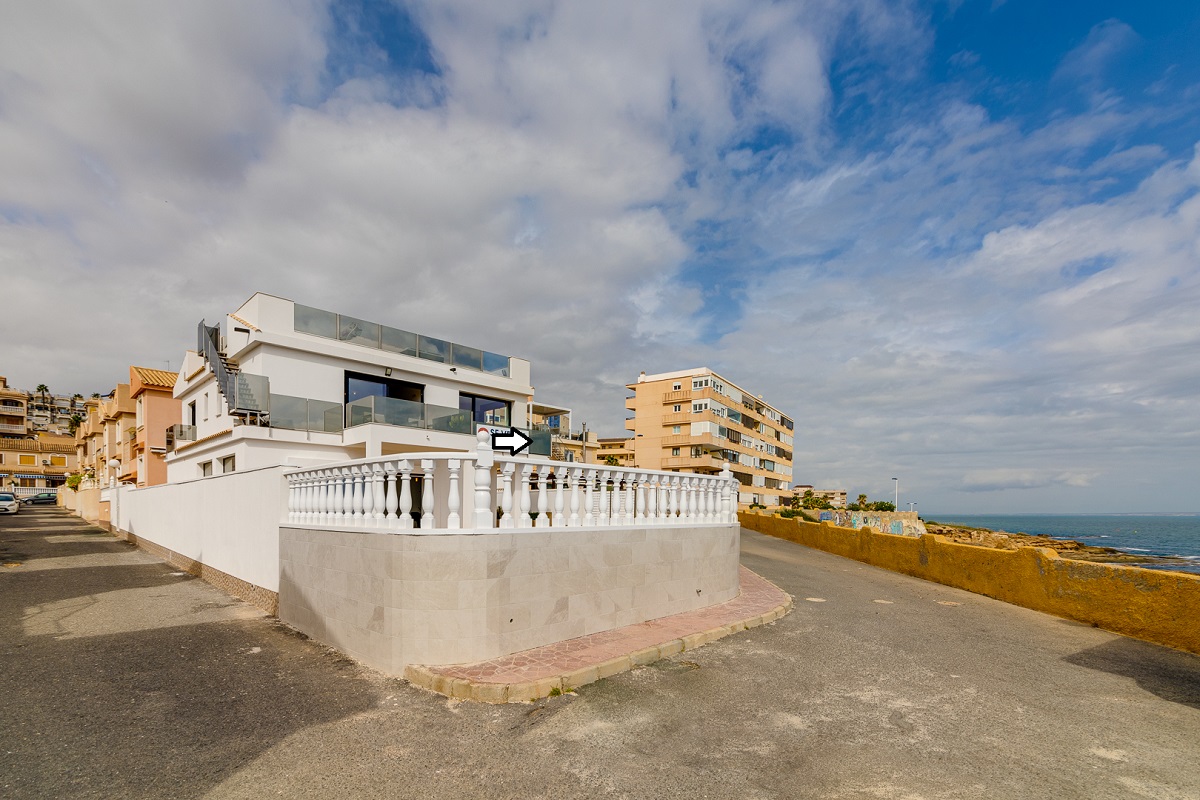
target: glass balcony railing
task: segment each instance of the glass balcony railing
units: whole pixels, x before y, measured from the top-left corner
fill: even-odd
[[[346,406],[346,427],[373,423],[428,430],[436,430],[470,435],[474,429],[470,412],[458,409],[378,396],[371,396],[353,401]]]
[[[339,403],[277,394],[270,394],[270,427],[280,429],[340,433],[344,426],[343,405]]]
[[[510,357],[450,342],[315,308],[294,304],[294,331],[446,364],[456,367],[462,367],[502,377],[511,377]]]

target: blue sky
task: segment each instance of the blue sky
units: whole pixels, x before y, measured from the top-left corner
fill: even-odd
[[[0,40],[0,254],[6,296],[38,300],[9,305],[0,370],[14,384],[92,393],[124,379],[128,364],[177,365],[198,319],[219,317],[256,290],[530,358],[538,397],[575,408],[577,421],[614,436],[622,433],[624,385],[646,372],[709,365],[797,418],[796,482],[890,497],[892,475],[925,513],[1190,510],[1200,467],[1200,314],[1200,57],[1200,8],[1193,3],[827,0],[804,3],[354,2],[21,4],[7,10]]]

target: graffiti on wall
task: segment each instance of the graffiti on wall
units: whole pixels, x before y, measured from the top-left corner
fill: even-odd
[[[905,536],[920,536],[927,532],[923,523],[912,515],[901,515],[889,512],[869,512],[838,510],[820,511],[819,518],[821,522],[829,522],[837,526],[858,529],[869,527],[876,531]]]

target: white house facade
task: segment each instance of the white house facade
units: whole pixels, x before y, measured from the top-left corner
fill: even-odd
[[[472,450],[480,426],[503,427],[525,422],[532,393],[528,361],[304,305],[259,292],[224,320],[223,326],[198,325],[197,350],[187,352],[173,394],[181,401],[183,420],[169,433],[168,482],[177,483],[232,472],[282,465],[299,466],[412,452]],[[537,437],[533,452],[550,448]]]

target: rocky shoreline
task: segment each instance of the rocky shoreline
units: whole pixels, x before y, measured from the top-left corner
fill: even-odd
[[[1045,536],[952,525],[926,521],[925,526],[929,533],[940,535],[956,542],[1000,549],[1014,550],[1020,547],[1045,547],[1055,550],[1061,558],[1102,563],[1113,563],[1133,565],[1152,565],[1158,567],[1168,567],[1174,565],[1188,565],[1192,563],[1184,559],[1144,554],[1133,554],[1113,548],[1088,545],[1073,540],[1057,539]]]

